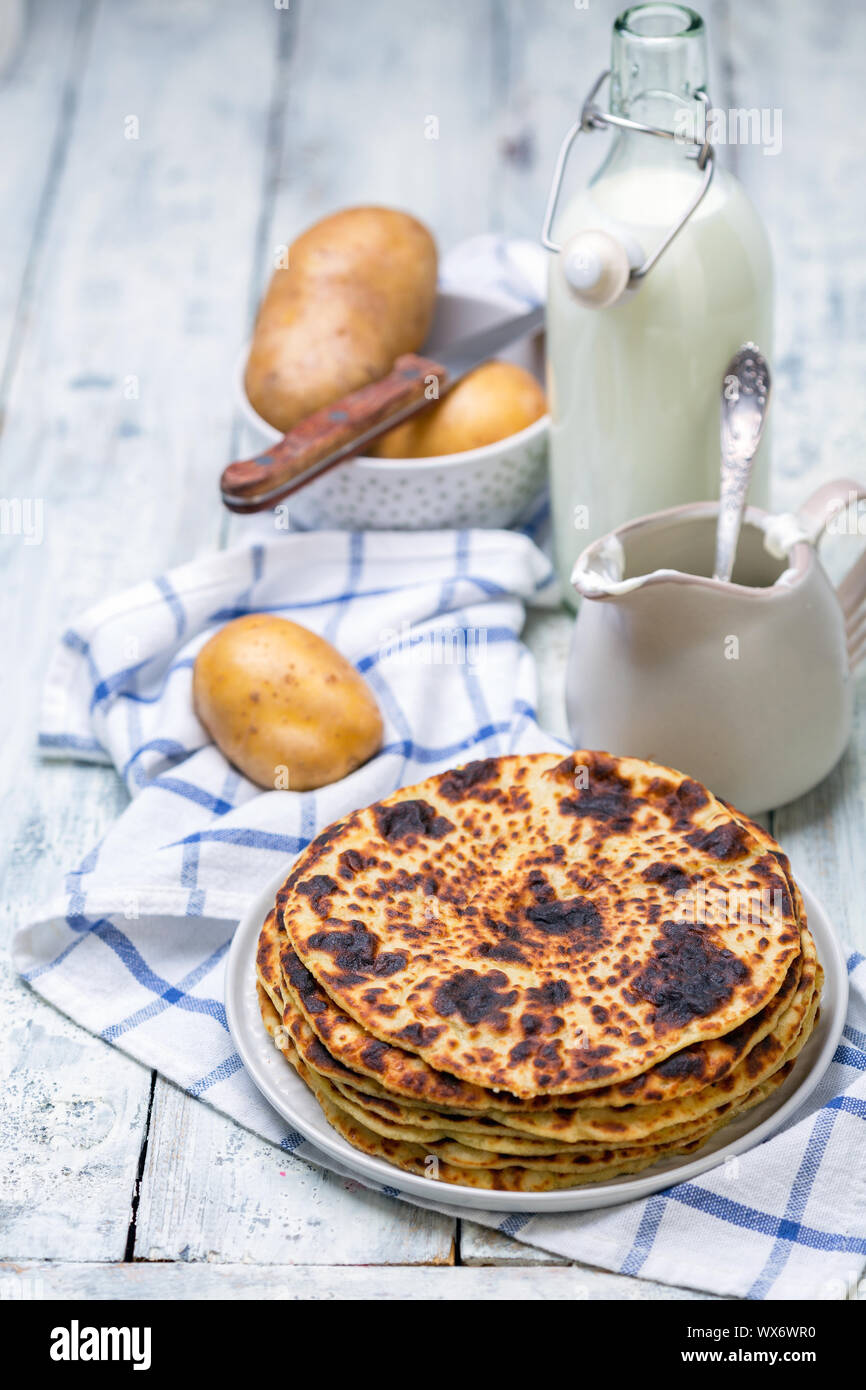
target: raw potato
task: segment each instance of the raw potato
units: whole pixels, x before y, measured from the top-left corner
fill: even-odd
[[[194,665],[193,696],[196,714],[227,759],[258,785],[269,789],[310,790],[338,780],[368,760],[381,746],[383,726],[378,707],[364,679],[329,642],[290,620],[266,615],[250,615],[230,621],[201,648]]]
[[[525,428],[546,412],[545,393],[536,378],[523,368],[509,362],[489,361],[472,371],[436,404],[390,431],[379,440],[373,451],[378,457],[397,458],[421,458],[462,452],[498,441]]]
[[[418,350],[426,340],[435,306],[437,266],[436,246],[426,227],[406,213],[382,207],[355,207],[329,216],[306,231],[289,247],[288,268],[275,271],[260,309],[245,377],[246,393],[256,412],[284,433],[309,413],[388,373],[398,355]]]

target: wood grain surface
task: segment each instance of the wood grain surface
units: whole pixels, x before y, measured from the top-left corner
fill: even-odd
[[[0,125],[4,132],[0,193],[0,473],[3,495],[41,505],[42,544],[0,534],[2,650],[15,653],[2,685],[0,896],[4,937],[44,898],[122,810],[126,794],[110,768],[38,763],[34,750],[38,693],[49,652],[70,617],[104,595],[243,536],[247,521],[224,514],[216,486],[223,466],[242,452],[232,384],[236,362],[278,251],[312,220],[353,201],[394,203],[429,222],[443,251],[480,230],[537,237],[556,146],[607,55],[614,3],[556,1],[290,0],[288,7],[192,0],[32,0],[20,53],[0,80]],[[28,991],[5,964],[1,978],[3,1103],[0,1128],[0,1295],[102,1297],[627,1299],[700,1295],[558,1262],[501,1234],[385,1199],[293,1161],[70,1023]],[[795,0],[712,0],[702,6],[712,40],[714,104],[781,109],[781,151],[732,146],[719,153],[744,179],[769,225],[777,266],[778,331],[774,355],[774,492],[779,507],[790,508],[831,476],[866,476],[864,149],[854,122],[862,100],[866,7]],[[850,943],[866,949],[863,884],[866,735],[861,680],[854,740],[839,767],[813,794],[774,814],[775,831]],[[571,619],[551,613],[532,615],[525,634],[538,659],[541,718],[563,733],[561,685]],[[863,540],[832,539],[834,574],[853,562]],[[576,176],[588,174],[599,156],[594,148],[580,155]]]

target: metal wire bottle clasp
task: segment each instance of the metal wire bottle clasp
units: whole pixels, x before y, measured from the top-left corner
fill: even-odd
[[[713,147],[706,138],[701,139],[643,123],[600,109],[595,100],[603,84],[612,75],[607,69],[598,78],[584,102],[580,117],[566,133],[558,154],[544,218],[541,239],[546,249],[561,253],[563,246],[552,239],[552,228],[558,204],[564,172],[571,149],[579,134],[612,127],[679,142],[691,147],[685,157],[694,159],[704,175],[700,187],[680,217],[657,246],[639,266],[630,268],[629,285],[640,282],[652,268],[682,229],[700,204],[709,188],[713,175],[715,157]],[[702,91],[695,96],[705,107],[709,106],[708,96]]]

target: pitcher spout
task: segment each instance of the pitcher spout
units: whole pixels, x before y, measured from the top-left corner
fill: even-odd
[[[813,531],[826,525],[825,507],[813,506],[817,516],[813,527],[804,509],[795,514],[773,515],[751,506],[746,509],[733,576],[729,581],[713,577],[713,566],[718,503],[704,502],[655,513],[630,522],[587,546],[577,558],[571,576],[571,584],[580,598],[611,601],[650,587],[680,585],[731,598],[779,597],[802,582],[811,567],[814,545]]]
[[[626,578],[626,557],[623,545],[617,533],[610,533],[593,543],[582,552],[575,563],[571,576],[571,584],[581,598],[597,600],[618,598],[641,588],[649,582],[674,575],[674,571],[656,570],[651,573]]]

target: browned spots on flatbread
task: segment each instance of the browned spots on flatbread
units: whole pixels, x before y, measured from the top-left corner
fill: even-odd
[[[749,848],[747,830],[734,819],[708,830],[696,830],[685,837],[688,842],[702,853],[719,860],[728,860],[746,856]]]
[[[705,927],[670,921],[662,923],[661,936],[653,942],[653,953],[643,969],[630,980],[629,993],[649,1002],[656,1008],[652,1021],[657,1034],[681,1028],[696,1018],[712,1013],[729,1000],[735,989],[749,979],[751,969],[728,949],[719,947]]]
[[[363,1049],[361,1056],[368,1066],[381,1073],[385,1068],[384,1058],[389,1046],[377,1039],[371,1038]]]
[[[694,822],[698,813],[708,806],[710,798],[706,788],[693,779],[685,777],[674,783],[666,779],[652,779],[649,790],[651,798],[659,804],[660,808],[676,830],[681,833],[687,830]]]
[[[356,850],[349,849],[342,852],[339,856],[338,861],[340,877],[344,879],[350,879],[363,870],[366,862],[363,855]]]
[[[344,983],[356,984],[370,978],[379,978],[394,974],[405,967],[408,954],[404,951],[390,952],[380,950],[381,942],[375,934],[366,929],[361,921],[350,921],[347,925],[348,930],[331,930],[318,932],[309,938],[309,945],[314,950],[326,953],[332,957],[334,967]]]
[[[266,933],[263,931],[257,944],[256,962],[257,972],[267,985],[274,989],[279,989],[280,977],[279,957]],[[272,911],[268,919],[268,924],[273,924],[276,913]]]
[[[461,768],[452,770],[444,775],[439,786],[440,794],[451,802],[458,802],[472,797],[483,801],[489,799],[491,790],[488,784],[498,777],[498,765],[494,759],[470,761]]]
[[[402,840],[413,843],[419,838],[440,839],[456,827],[446,817],[439,815],[430,803],[421,799],[409,799],[389,805],[378,804],[373,809],[380,832],[385,840],[391,843]]]
[[[528,964],[527,958],[518,945],[508,939],[504,938],[499,940],[480,942],[473,952],[473,956],[486,960]]]
[[[658,884],[667,892],[675,897],[688,889],[694,876],[686,872],[677,864],[666,862],[657,862],[649,865],[641,871],[641,877],[644,882]]]
[[[317,874],[308,879],[297,882],[295,891],[309,898],[314,911],[321,916],[327,916],[329,911],[329,900],[331,895],[338,891],[339,886],[335,880],[327,875]]]
[[[443,1030],[434,1026],[426,1026],[419,1023],[412,1023],[406,1025],[397,1032],[396,1036],[399,1042],[414,1047],[426,1046],[434,1042]]]
[[[567,936],[586,950],[596,949],[604,940],[604,924],[599,910],[589,899],[579,897],[566,900],[554,900],[545,901],[527,909],[526,916],[539,931],[551,936]]]
[[[582,762],[577,756],[566,759],[553,771],[558,780],[571,777],[574,791],[559,801],[559,808],[564,816],[586,817],[597,822],[597,833],[603,835],[612,832],[622,833],[631,829],[637,804],[632,787],[620,774],[613,759],[595,753]],[[587,784],[584,789],[577,781],[581,770],[587,773]]]
[[[527,989],[526,998],[531,1003],[543,1006],[554,1006],[565,1003],[572,998],[571,986],[566,979],[552,979],[539,986],[533,986]]]
[[[493,971],[483,975],[473,970],[463,970],[443,982],[436,990],[433,996],[433,1006],[438,1013],[446,1017],[456,1013],[467,1023],[474,1024],[484,1020],[495,1028],[506,1023],[505,1010],[517,1000],[517,992],[502,989],[508,984],[507,976],[500,971]]]

